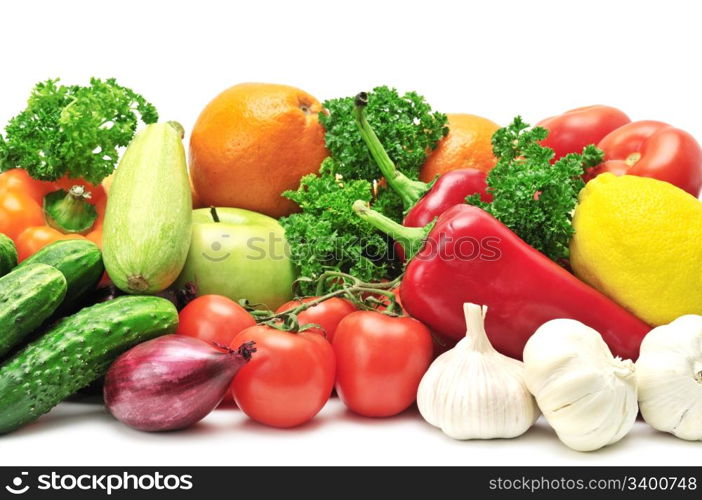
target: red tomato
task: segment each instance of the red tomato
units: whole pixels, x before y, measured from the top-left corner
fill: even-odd
[[[257,351],[250,361],[238,372],[232,384],[234,400],[241,410],[254,420],[270,426],[285,428],[300,425],[312,419],[323,407],[330,397],[335,377],[335,357],[331,346],[320,334],[306,331],[298,333],[284,332],[263,324],[242,330],[233,340],[230,347],[235,348],[248,341],[255,341]]]
[[[590,178],[606,171],[620,176],[626,174],[653,178],[671,183],[697,197],[702,187],[702,150],[696,140],[688,133],[665,123],[654,121],[641,121],[628,124],[610,133],[599,142],[598,147],[605,152],[605,161],[591,172]]]
[[[435,333],[430,331],[433,343],[433,352],[432,359],[436,359],[440,355],[449,350],[456,344],[455,340],[446,339]],[[406,313],[401,301],[400,293],[400,287],[398,286],[390,290],[395,297],[397,303],[400,307],[402,311]],[[377,308],[378,311],[386,311],[389,301],[387,297],[382,296],[381,301]]]
[[[394,317],[373,311],[358,311],[347,316],[338,326],[333,344],[337,360],[337,392],[346,406],[354,412],[370,417],[385,417],[399,414],[415,402],[419,382],[433,360],[433,344],[430,332],[421,322],[409,317]]]
[[[549,130],[549,135],[541,144],[554,150],[555,154],[554,161],[570,153],[581,153],[584,147],[591,144],[596,144],[609,133],[631,121],[626,114],[615,108],[602,105],[595,105],[573,109],[557,116],[549,117],[536,124]]]
[[[179,325],[176,334],[195,337],[210,343],[215,343],[224,346],[229,346],[236,335],[243,330],[255,325],[256,321],[251,314],[238,304],[227,297],[216,295],[204,295],[193,300],[179,313]]]
[[[332,343],[337,326],[342,319],[349,314],[357,310],[353,303],[345,299],[335,297],[324,301],[317,305],[313,306],[297,315],[300,326],[311,324],[319,324],[324,330],[324,332],[314,328],[307,331],[325,334],[328,341]],[[311,297],[298,300],[290,301],[277,308],[276,313],[280,313],[291,309],[300,305],[317,299],[317,297]]]

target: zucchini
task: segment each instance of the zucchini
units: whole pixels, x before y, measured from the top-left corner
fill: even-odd
[[[175,332],[178,324],[178,315],[176,309],[168,300],[157,297],[143,297],[125,296],[84,309],[72,316],[65,318],[51,328],[41,337],[21,350],[0,367],[0,434],[10,432],[25,424],[35,420],[67,397],[104,375],[111,364],[120,354],[137,344],[158,336]]]
[[[65,312],[71,311],[91,292],[96,289],[104,271],[101,252],[96,244],[88,240],[82,239],[73,239],[57,241],[45,247],[22,262],[19,267],[40,263],[49,265],[59,270],[66,277],[67,287],[66,296],[58,311]]]
[[[123,291],[133,294],[153,294],[164,290],[174,282],[182,270],[189,250],[191,235],[192,199],[182,140],[182,127],[174,122],[150,124],[132,140],[117,168],[107,203],[103,229],[103,256],[106,269],[114,284]]]
[[[66,279],[61,272],[50,266],[38,263],[17,268],[0,279],[0,358],[6,354],[23,340],[53,314],[64,299],[67,289]]]
[[[8,237],[4,234],[0,233],[0,277],[4,276],[12,270],[18,263],[18,255],[13,240]]]

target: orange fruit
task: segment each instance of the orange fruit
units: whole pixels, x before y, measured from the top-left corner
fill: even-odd
[[[283,85],[259,83],[245,83],[231,87],[220,94],[206,106],[195,123],[190,140],[190,171],[194,190],[203,206],[235,207],[256,211],[276,218],[287,215],[296,210],[298,206],[280,195],[284,191],[298,188],[300,179],[303,175],[318,171],[322,160],[328,155],[324,140],[324,130],[317,118],[322,106],[313,96],[299,89]]]
[[[492,152],[491,137],[500,126],[490,120],[472,114],[448,114],[449,134],[439,142],[436,149],[431,152],[420,172],[420,179],[425,182],[429,182],[437,176],[452,170],[471,167],[487,172],[495,165],[496,159]]]

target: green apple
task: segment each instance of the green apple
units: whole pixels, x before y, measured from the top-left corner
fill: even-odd
[[[198,295],[216,294],[226,296],[236,301],[246,299],[252,304],[262,304],[273,310],[293,297],[292,285],[297,276],[295,269],[289,258],[289,250],[284,230],[277,220],[262,214],[242,209],[230,208],[194,209],[192,221],[192,242],[184,268],[175,286],[181,287],[190,282],[195,284]]]

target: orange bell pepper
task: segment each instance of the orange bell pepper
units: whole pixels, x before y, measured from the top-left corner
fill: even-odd
[[[55,241],[69,239],[89,239],[101,247],[102,230],[107,196],[102,186],[95,186],[80,180],[62,178],[55,182],[38,181],[30,177],[24,169],[13,169],[0,174],[0,232],[14,240],[20,261],[32,255],[47,245]],[[82,186],[92,195],[86,201],[96,208],[97,217],[90,230],[81,234],[74,234],[62,231],[49,225],[43,208],[44,198],[47,194],[62,189],[67,190],[76,185]]]

